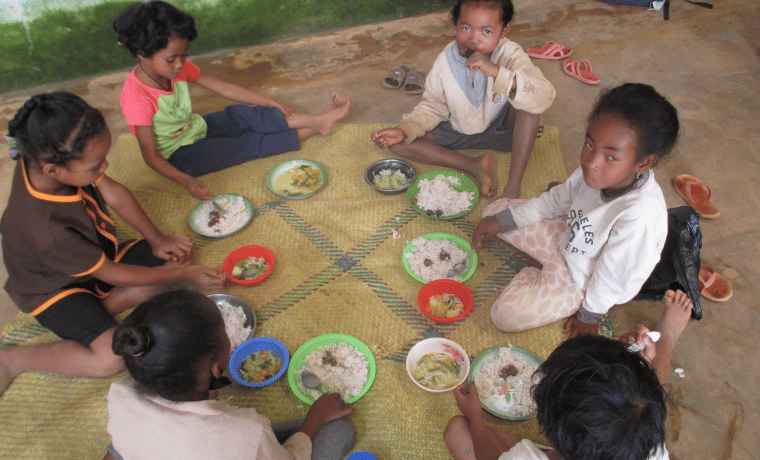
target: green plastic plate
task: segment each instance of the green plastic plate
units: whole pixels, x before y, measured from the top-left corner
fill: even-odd
[[[309,340],[299,347],[293,355],[287,370],[288,383],[294,394],[303,402],[310,405],[314,403],[315,399],[300,390],[296,382],[297,375],[303,366],[304,361],[308,355],[320,347],[327,345],[343,342],[355,347],[361,351],[367,359],[369,368],[366,382],[361,392],[356,396],[345,402],[352,403],[358,400],[368,392],[375,378],[376,372],[376,361],[370,349],[362,342],[358,339],[349,335],[336,333],[331,333],[318,336]]]
[[[478,354],[471,364],[470,372],[467,379],[470,383],[475,381],[475,376],[480,372],[484,362],[498,354],[500,348],[511,348],[513,353],[523,358],[531,364],[537,367],[545,361],[531,351],[521,347],[508,345],[490,347]],[[525,416],[517,416],[515,412],[488,404],[488,400],[481,399],[481,404],[484,409],[493,415],[500,418],[508,420],[517,421],[528,420],[537,416],[535,412]]]
[[[221,199],[227,199],[237,197],[242,197],[246,207],[246,210],[249,214],[249,218],[238,228],[226,234],[216,234],[205,232],[201,228],[196,225],[196,219],[198,218],[202,208],[207,201],[200,201],[191,211],[189,215],[189,225],[195,232],[202,236],[212,238],[223,238],[234,234],[240,231],[248,225],[254,217],[255,211],[253,204],[244,196],[232,193],[226,193],[212,196],[213,200],[217,201]]]
[[[266,179],[267,186],[272,193],[281,197],[289,199],[301,199],[309,197],[315,194],[325,186],[328,180],[328,173],[324,166],[316,161],[304,159],[296,159],[283,162],[273,167],[268,173]],[[284,174],[292,174],[288,171],[301,166],[310,166],[319,171],[322,177],[322,181],[318,188],[314,190],[306,192],[301,195],[287,195],[276,189],[277,180]]]
[[[474,181],[464,174],[459,172],[447,170],[434,170],[418,175],[415,181],[407,190],[407,198],[410,204],[415,210],[421,214],[434,219],[447,220],[461,217],[469,213],[477,204],[479,200],[479,190],[477,185]],[[474,192],[473,198],[470,207],[464,211],[454,215],[437,217],[433,215],[429,215],[425,210],[413,203],[412,199],[419,194],[420,190],[419,182],[424,179],[431,180],[435,179],[439,175],[443,175],[449,177],[455,177],[460,179],[460,185],[452,188],[458,192]]]
[[[419,236],[428,240],[446,239],[454,243],[461,249],[466,252],[470,252],[470,242],[458,236],[452,234],[436,232],[438,233],[430,233]],[[413,253],[415,238],[407,244],[402,253],[402,262],[407,272],[416,280],[424,284],[430,282],[418,276],[413,270],[406,256],[407,253]],[[475,250],[469,257],[467,265],[456,281],[464,282],[470,278],[475,272],[478,265],[478,257]]]

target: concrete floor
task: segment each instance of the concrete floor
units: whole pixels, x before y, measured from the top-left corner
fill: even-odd
[[[634,80],[652,84],[678,107],[682,128],[681,140],[672,156],[655,169],[669,207],[684,205],[670,183],[680,173],[692,173],[712,186],[714,201],[724,214],[718,219],[701,221],[703,236],[702,261],[731,279],[736,293],[728,303],[716,303],[703,298],[704,319],[689,325],[675,350],[673,367],[683,367],[685,378],[672,377],[668,439],[672,459],[757,459],[760,451],[759,381],[760,369],[751,342],[760,335],[758,301],[760,297],[760,265],[746,257],[760,253],[760,189],[754,179],[760,175],[758,115],[760,111],[760,93],[757,88],[760,71],[760,5],[753,0],[718,1],[712,10],[673,0],[670,21],[663,21],[661,12],[589,1],[555,0],[517,0],[515,19],[510,37],[527,49],[552,39],[575,49],[572,57],[589,59],[603,84],[590,87],[564,74],[558,61],[534,60],[557,89],[557,100],[543,116],[543,123],[559,127],[567,172],[577,168],[587,114],[601,89]],[[256,90],[303,111],[319,111],[331,90],[351,98],[353,104],[345,123],[396,122],[421,99],[385,89],[380,82],[392,66],[407,62],[419,69],[429,69],[440,50],[453,38],[453,28],[445,12],[417,17],[360,27],[292,41],[228,51],[193,59],[205,72]],[[81,95],[104,113],[115,136],[127,130],[117,102],[126,71],[0,96],[0,127],[32,93],[66,89]],[[657,303],[640,302],[613,310],[613,320],[630,328],[638,322],[653,326],[659,315]],[[226,100],[202,90],[194,91],[195,112],[204,113],[227,106]],[[0,166],[0,203],[6,203],[13,162],[3,155]],[[3,290],[0,294],[0,326],[15,316],[17,311]]]

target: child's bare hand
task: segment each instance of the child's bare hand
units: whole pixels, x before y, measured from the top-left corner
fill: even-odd
[[[651,330],[643,325],[639,324],[636,331],[632,331],[622,335],[617,339],[627,346],[629,346],[635,343],[643,345],[645,348],[638,352],[639,355],[651,362],[656,355],[656,345],[647,334]]]
[[[154,255],[162,259],[175,262],[181,264],[194,259],[194,247],[192,241],[187,236],[173,236],[161,235],[150,243]]]
[[[579,335],[584,334],[590,334],[595,335],[599,333],[599,325],[590,324],[584,323],[577,318],[577,315],[574,315],[567,319],[565,323],[563,332],[568,335],[568,339],[573,338]]]
[[[406,140],[406,135],[404,131],[398,128],[387,128],[381,130],[372,132],[371,137],[374,143],[381,148],[386,148]]]
[[[190,178],[185,185],[186,189],[189,191],[190,195],[199,200],[211,200],[212,198],[211,194],[204,184],[199,180],[195,178]]]
[[[467,60],[465,64],[468,69],[472,71],[480,70],[484,75],[495,78],[498,74],[499,66],[491,62],[489,56],[477,51],[475,51]]]
[[[292,119],[293,115],[294,115],[295,111],[294,109],[286,105],[278,103],[279,102],[274,102],[273,107],[277,107],[278,108],[282,111],[286,118],[287,119]]]
[[[494,216],[487,216],[481,220],[479,224],[476,226],[471,244],[471,248],[475,248],[477,244],[482,245],[483,242],[492,238],[500,232],[500,226],[497,220]]]
[[[193,265],[186,268],[186,280],[196,285],[201,289],[217,289],[223,287],[226,276],[224,272],[218,269],[215,269],[200,265]]]
[[[475,417],[482,416],[482,411],[483,411],[477,389],[474,383],[466,381],[453,390],[458,406],[463,415],[469,419]]]
[[[316,400],[312,406],[307,417],[314,411],[323,424],[336,419],[343,417],[352,413],[353,409],[351,405],[343,401],[338,393],[325,393]]]

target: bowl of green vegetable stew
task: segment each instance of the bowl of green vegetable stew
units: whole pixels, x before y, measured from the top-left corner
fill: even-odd
[[[406,366],[408,374],[414,383],[426,391],[434,393],[442,393],[452,390],[466,380],[470,370],[470,360],[465,350],[458,344],[451,340],[443,338],[428,338],[419,342],[412,347],[407,355]]]
[[[268,337],[257,337],[248,340],[239,346],[232,354],[229,361],[229,372],[236,381],[246,386],[253,387],[261,387],[269,385],[279,379],[285,372],[289,364],[289,352],[283,343],[276,339]]]

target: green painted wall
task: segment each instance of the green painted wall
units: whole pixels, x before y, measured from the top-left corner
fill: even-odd
[[[57,9],[58,2],[21,0],[3,0],[0,4],[0,38],[0,93],[127,67],[135,61],[118,43],[111,24],[118,13],[134,1],[103,1],[94,5],[87,5],[85,1],[70,2],[81,6],[77,8]],[[173,0],[169,2],[194,16],[199,35],[191,47],[191,53],[198,54],[228,48],[240,47],[323,31],[421,14],[450,7],[445,0]]]

